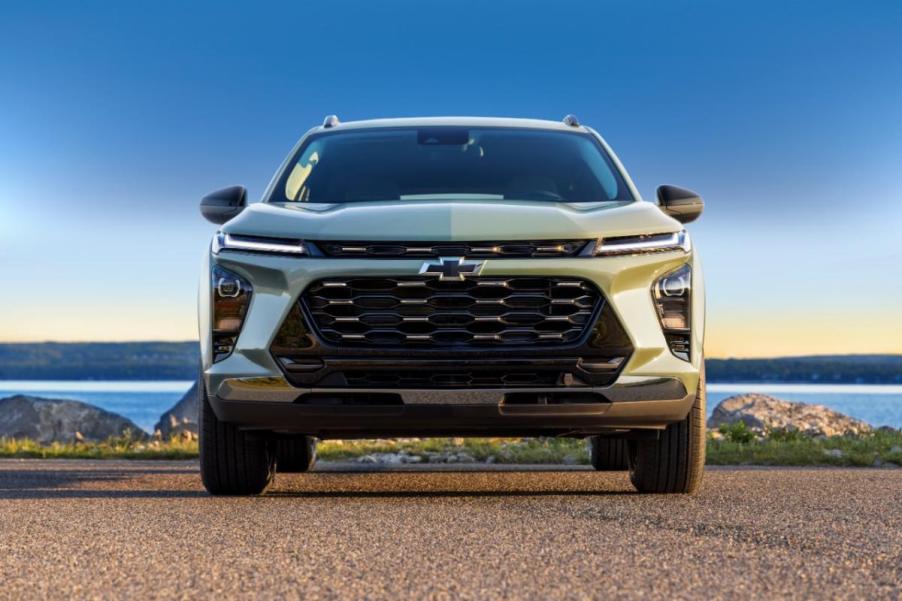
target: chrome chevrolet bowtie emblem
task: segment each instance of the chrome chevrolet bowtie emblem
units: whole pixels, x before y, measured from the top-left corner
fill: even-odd
[[[440,281],[455,280],[461,281],[470,276],[479,275],[483,268],[484,262],[480,261],[468,261],[462,257],[442,257],[435,261],[428,261],[424,263],[419,271],[420,275],[431,276],[437,277]]]

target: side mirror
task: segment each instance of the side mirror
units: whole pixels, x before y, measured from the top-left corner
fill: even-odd
[[[210,193],[201,200],[200,206],[200,210],[203,216],[209,221],[215,224],[222,224],[230,220],[242,212],[246,205],[247,192],[246,188],[239,186],[233,186]]]
[[[704,203],[701,197],[696,193],[692,191],[674,186],[668,185],[664,185],[657,188],[657,197],[660,209],[666,214],[683,223],[688,223],[697,219],[701,214],[704,207]]]

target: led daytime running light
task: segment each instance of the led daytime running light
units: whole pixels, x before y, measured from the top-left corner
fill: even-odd
[[[599,240],[595,252],[596,256],[610,256],[662,252],[678,250],[688,253],[691,249],[691,244],[689,236],[685,230],[668,234],[655,234],[640,236],[619,237]]]
[[[231,250],[275,254],[285,254],[303,256],[308,254],[305,244],[300,241],[263,238],[236,235],[220,232],[214,238],[212,250],[215,255],[224,250]]]

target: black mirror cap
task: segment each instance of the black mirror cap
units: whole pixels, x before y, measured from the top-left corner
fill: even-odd
[[[224,224],[242,212],[246,205],[247,191],[243,186],[232,186],[210,193],[201,200],[200,209],[203,216],[209,221],[215,224]]]
[[[696,220],[701,214],[704,207],[704,203],[701,197],[696,193],[690,190],[670,185],[663,185],[657,188],[657,197],[660,209],[666,214],[683,223],[688,223]]]

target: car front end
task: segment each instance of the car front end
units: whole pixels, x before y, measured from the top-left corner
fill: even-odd
[[[622,196],[585,202],[538,198],[484,198],[471,194],[396,197],[383,191],[365,202],[299,202],[275,195],[282,186],[295,192],[299,164],[302,178],[339,151],[302,140],[269,188],[268,201],[243,208],[216,233],[202,270],[199,305],[203,384],[214,418],[256,437],[366,438],[400,436],[566,436],[653,439],[671,425],[686,419],[696,402],[703,372],[704,290],[701,265],[678,213],[685,208],[677,197],[671,217],[654,204],[641,201],[616,158],[594,131],[579,127],[603,151],[619,180]],[[447,123],[416,122],[385,129],[414,128],[420,144],[474,145],[473,124]],[[476,123],[489,132],[479,152],[492,152],[491,125]],[[381,128],[360,127],[365,134]]]

